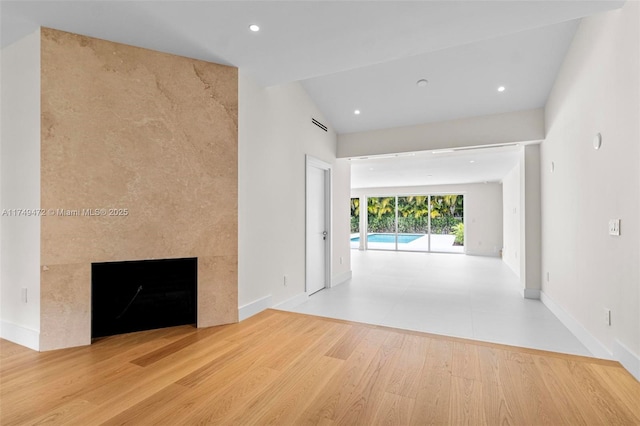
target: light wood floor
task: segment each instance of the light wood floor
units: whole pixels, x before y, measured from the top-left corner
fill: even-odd
[[[0,344],[0,425],[52,423],[64,425],[125,424],[233,424],[322,425],[488,424],[492,425],[561,424],[627,425],[640,424],[640,384],[615,362],[470,341],[285,312],[269,310],[238,324],[197,330],[189,326],[104,338],[87,347],[38,353],[2,340]]]

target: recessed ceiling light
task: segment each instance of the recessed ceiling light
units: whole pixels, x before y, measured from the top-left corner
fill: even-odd
[[[375,169],[371,167],[370,166],[369,171],[373,171]]]
[[[354,109],[354,114],[356,115],[360,115],[361,111],[357,109],[355,111]]]
[[[421,80],[418,80],[416,84],[417,84],[418,87],[426,87],[428,83],[428,80],[424,79],[419,79]]]
[[[471,160],[468,162],[472,163],[475,163],[475,160]]]
[[[499,91],[497,92],[503,92],[507,89],[503,86],[499,86],[497,90]]]
[[[260,29],[259,25],[253,24],[249,26],[250,31],[254,32],[258,32]]]

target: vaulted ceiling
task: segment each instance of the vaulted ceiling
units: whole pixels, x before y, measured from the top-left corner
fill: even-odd
[[[543,107],[560,66],[581,18],[623,6],[624,1],[590,1],[574,0],[552,1],[118,1],[89,1],[0,1],[0,42],[5,46],[43,26],[190,57],[237,66],[265,87],[300,81],[333,128],[340,134]],[[251,24],[260,25],[260,32],[248,31]],[[422,88],[416,82],[428,80]]]
[[[191,57],[238,66],[265,86],[301,81],[336,131],[344,133],[542,106],[577,25],[576,19],[621,6],[621,1],[572,1],[201,1],[0,1],[2,45],[9,44],[40,26],[44,26]],[[255,34],[247,29],[250,24],[258,24],[262,29]],[[420,79],[428,80],[427,87],[419,88],[415,83]],[[502,85],[507,89],[499,97],[496,88]],[[353,114],[356,108],[362,112],[358,117]]]

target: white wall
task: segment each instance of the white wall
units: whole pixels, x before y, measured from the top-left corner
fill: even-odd
[[[541,217],[540,164],[540,148],[538,144],[531,144],[520,147],[518,164],[503,178],[503,229],[504,243],[503,260],[516,274],[519,278],[522,293],[525,298],[540,299],[541,279]]]
[[[521,223],[520,236],[520,251],[522,255],[520,259],[520,280],[525,298],[540,299],[541,283],[541,195],[540,162],[540,145],[534,144],[524,146],[522,150],[520,179],[521,197],[520,219]]]
[[[542,197],[542,285],[543,295],[552,301],[575,322],[577,328],[583,328],[585,339],[593,338],[592,347],[599,345],[622,361],[640,379],[640,234],[638,222],[640,215],[640,193],[638,184],[640,175],[640,32],[640,8],[638,2],[629,1],[620,9],[583,19],[546,105],[547,136],[541,147]],[[608,236],[608,219],[621,219],[621,236]],[[602,132],[603,142],[600,151],[592,147],[593,136]],[[612,310],[612,323],[609,327],[603,320],[603,308]],[[551,172],[551,162],[555,162],[555,172]],[[545,276],[546,271],[551,275],[548,282]]]
[[[333,176],[332,189],[333,193],[332,214],[333,237],[332,244],[332,285],[337,285],[351,278],[350,253],[350,243],[349,239],[350,233],[350,178],[351,170],[349,161],[345,159],[337,159],[333,168]]]
[[[12,216],[11,209],[40,209],[40,30],[34,33],[9,46],[2,49],[1,89],[0,196],[0,228],[1,238],[0,281],[1,309],[0,335],[4,338],[37,350],[39,346],[40,314],[40,219],[36,216]],[[27,288],[27,304],[21,299],[21,288]]]
[[[520,277],[520,201],[521,197],[520,184],[520,171],[521,167],[519,163],[503,178],[502,184],[503,192],[503,252],[502,257],[504,262]]]
[[[343,158],[382,154],[440,149],[445,148],[464,147],[519,142],[538,141],[544,139],[544,113],[542,109],[530,110],[491,115],[410,126],[338,135],[338,157]]]
[[[368,196],[399,195],[434,194],[464,194],[465,249],[466,254],[489,256],[498,256],[503,242],[502,203],[502,185],[498,183],[479,183],[475,184],[443,185],[404,187],[352,189],[351,197]]]
[[[342,163],[336,163],[336,134],[330,129],[327,133],[311,123],[311,117],[328,124],[299,83],[262,88],[240,69],[239,80],[239,303],[241,307],[263,300],[263,306],[276,305],[303,294],[305,290],[305,155],[309,154],[332,165],[333,217],[332,276],[340,276],[350,271],[349,245],[349,172]],[[284,275],[288,277],[284,286]],[[343,263],[338,262],[343,256]]]

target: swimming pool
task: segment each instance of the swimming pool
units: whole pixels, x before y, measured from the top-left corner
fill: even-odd
[[[395,234],[368,234],[367,241],[371,243],[395,243]],[[413,241],[421,237],[425,236],[425,234],[398,234],[398,244],[405,244]],[[360,242],[360,237],[354,237],[350,239],[353,242]]]

